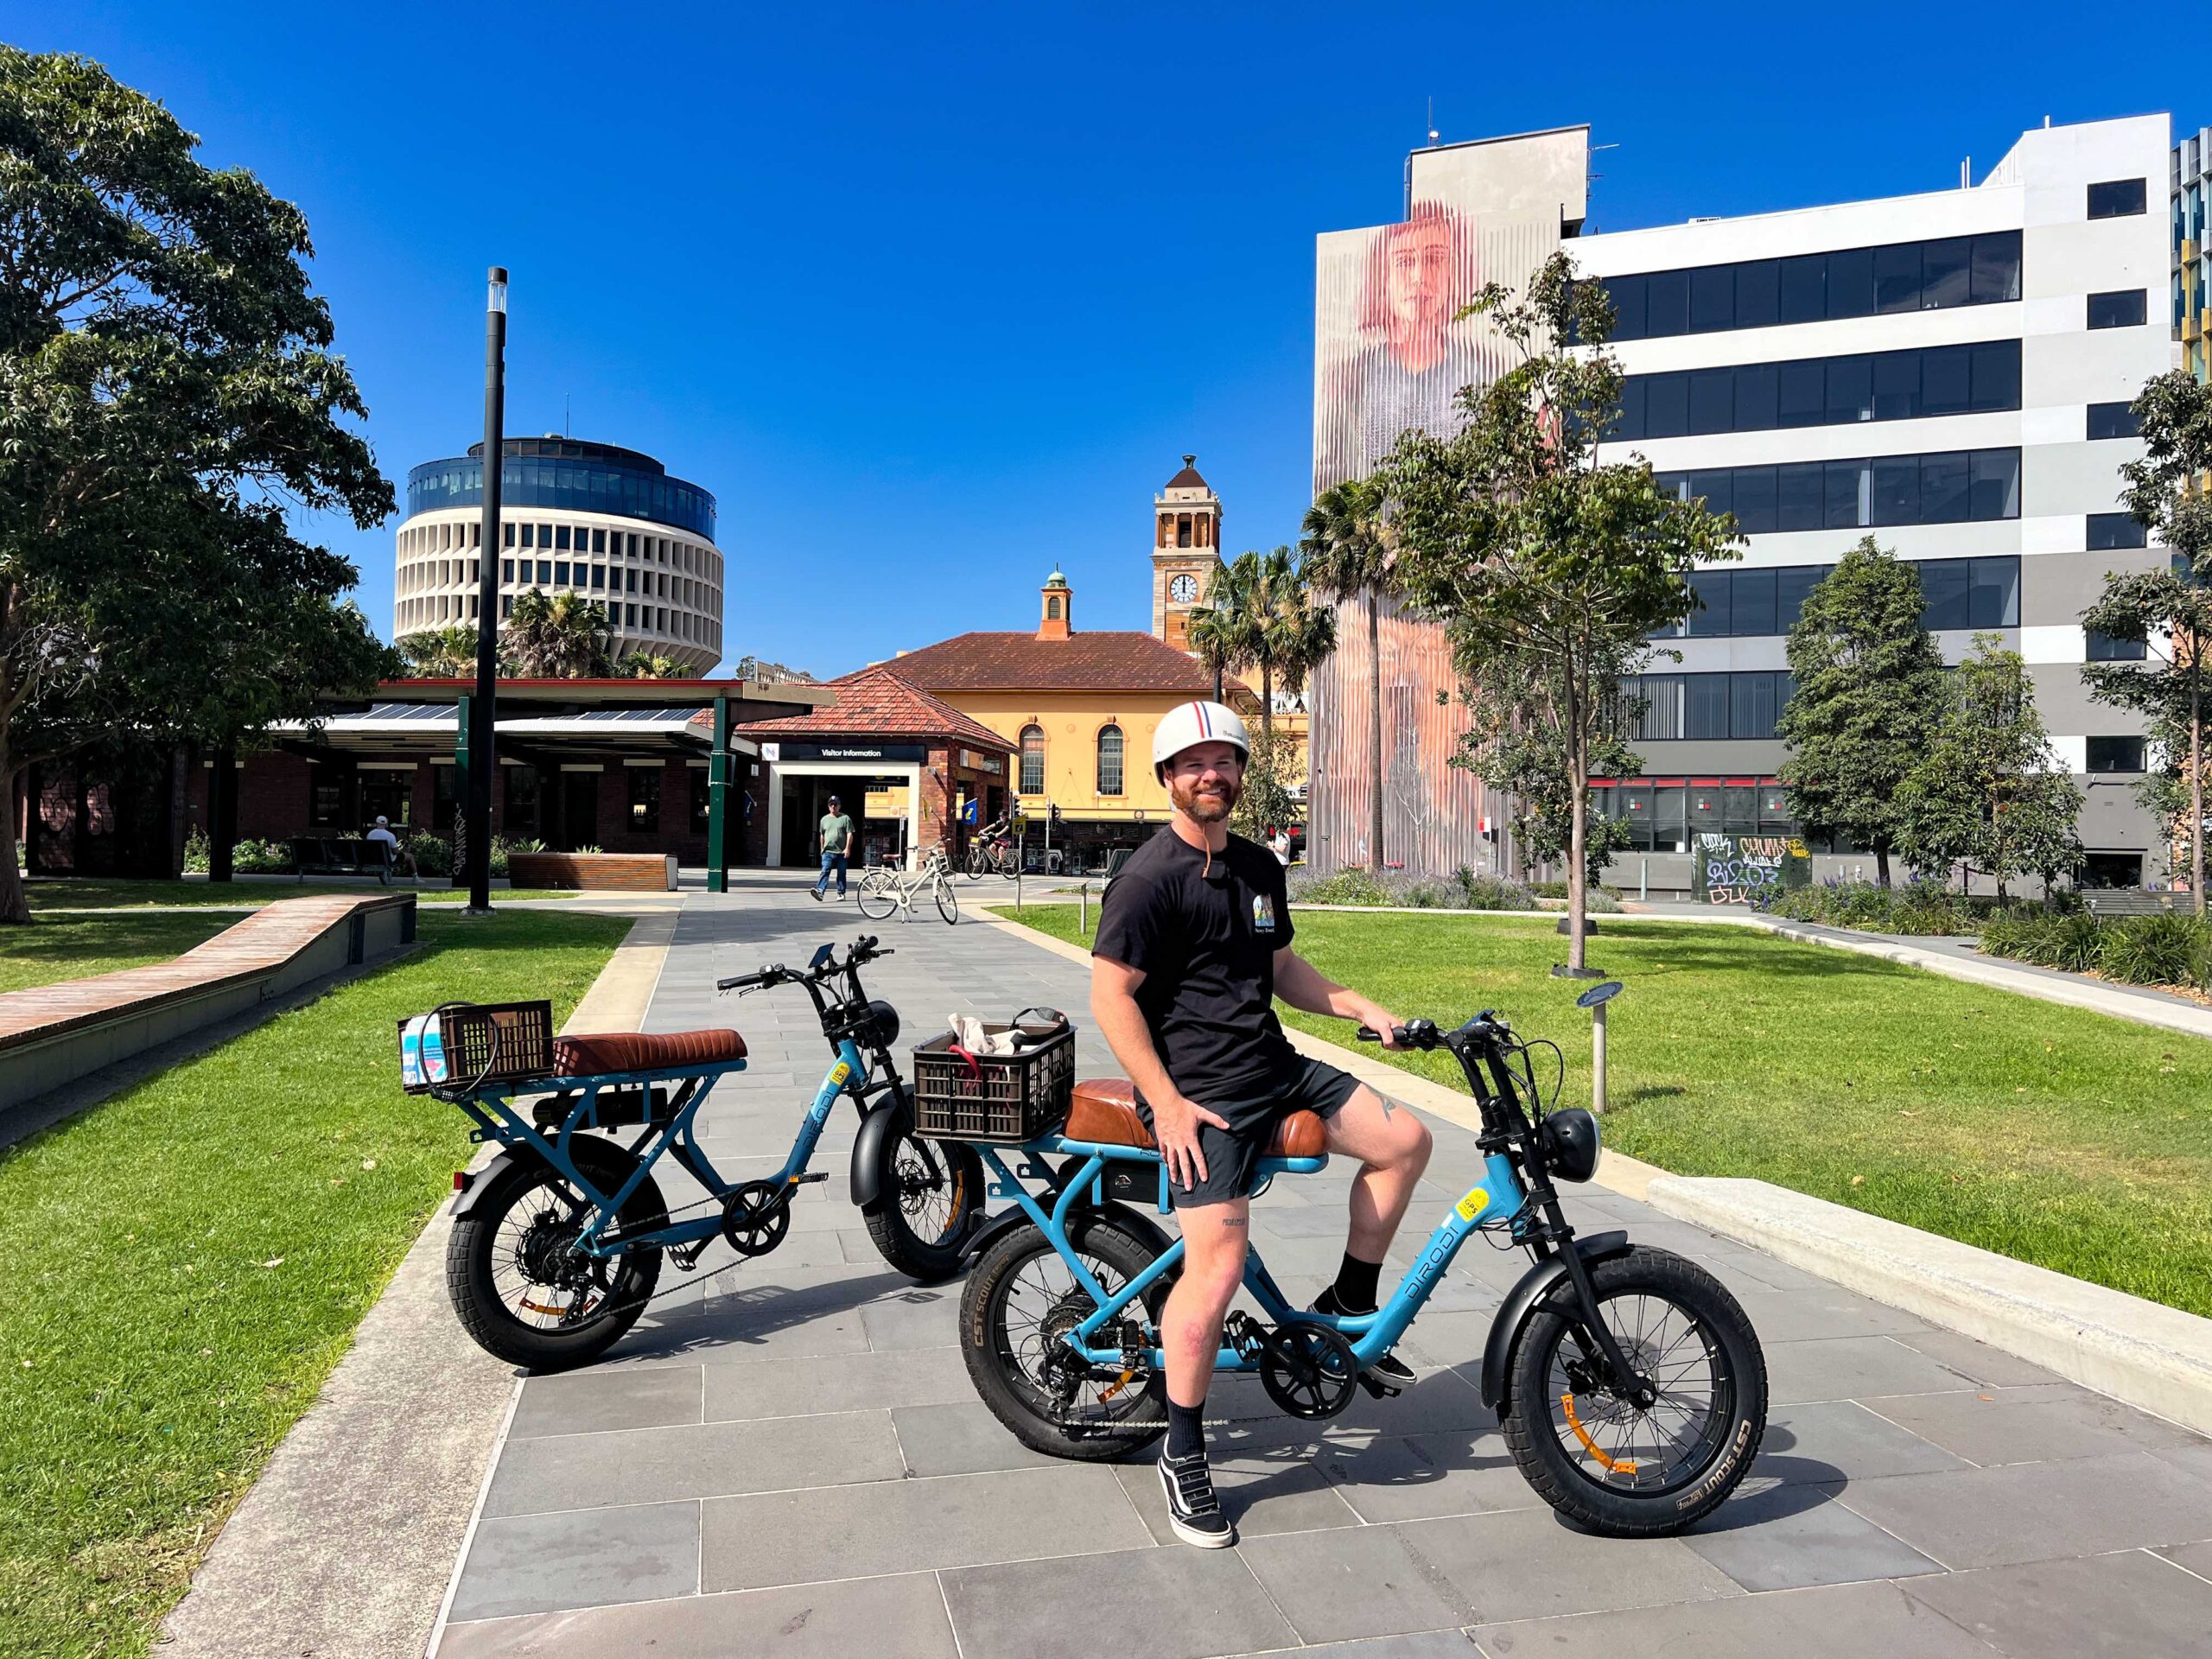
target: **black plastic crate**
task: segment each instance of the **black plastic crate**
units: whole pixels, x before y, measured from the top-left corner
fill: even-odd
[[[1063,1022],[1052,1036],[1014,1055],[968,1057],[950,1052],[953,1039],[950,1033],[916,1046],[912,1052],[917,1135],[926,1137],[982,1143],[1020,1144],[1053,1131],[1065,1122],[1071,1105],[1075,1069],[1073,1030]],[[985,1024],[986,1034],[997,1035],[1017,1028],[1013,1025]]]
[[[491,1005],[450,1004],[437,1010],[447,1068],[447,1079],[440,1084],[423,1084],[410,1091],[418,1093],[466,1090],[480,1084],[536,1079],[554,1075],[553,1030],[550,1000]],[[399,1022],[402,1032],[409,1021]]]

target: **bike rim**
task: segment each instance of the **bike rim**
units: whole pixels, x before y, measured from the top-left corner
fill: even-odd
[[[939,1167],[934,1152],[923,1142],[910,1137],[900,1140],[893,1171],[899,1211],[907,1231],[923,1246],[935,1248],[951,1243],[964,1221],[968,1196],[965,1176],[958,1167]]]
[[[581,1227],[580,1215],[586,1206],[551,1182],[541,1182],[520,1193],[494,1227],[491,1248],[493,1290],[507,1317],[537,1331],[574,1331],[603,1316],[613,1306],[620,1268],[618,1258],[585,1256],[564,1246]]]
[[[1605,1491],[1640,1497],[1662,1497],[1692,1485],[1707,1471],[1729,1440],[1735,1408],[1735,1381],[1719,1338],[1699,1317],[1665,1296],[1635,1289],[1600,1299],[1601,1313],[1632,1370],[1648,1377],[1659,1392],[1653,1407],[1644,1410],[1594,1385],[1605,1368],[1595,1354],[1585,1357],[1570,1325],[1562,1325],[1546,1357],[1548,1421],[1557,1445],[1582,1478]]]
[[[994,1292],[990,1313],[992,1341],[1001,1370],[1039,1416],[1069,1432],[1122,1427],[1147,1408],[1151,1372],[1141,1359],[1134,1369],[1108,1372],[1090,1368],[1068,1350],[1061,1336],[1097,1306],[1057,1252],[1041,1248],[1001,1277]],[[1109,1297],[1128,1281],[1109,1264],[1086,1252],[1079,1259]]]

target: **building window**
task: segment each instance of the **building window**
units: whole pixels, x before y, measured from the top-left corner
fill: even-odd
[[[1780,531],[2008,519],[2018,517],[2020,451],[2013,448],[1877,457],[1656,474],[1658,485],[1682,499],[1702,498],[1714,512],[1734,512],[1739,530],[1747,535]]]
[[[2089,513],[2087,517],[2087,547],[2089,551],[2145,547],[2146,543],[2146,528],[2131,514],[2125,512]]]
[[[536,545],[535,534],[537,526],[530,523],[525,523],[521,525],[522,540],[520,544],[524,548],[531,548]]]
[[[504,595],[501,600],[500,613],[503,620],[512,618],[513,604],[513,595]]]
[[[606,585],[606,567],[595,564],[590,568],[590,586],[595,589],[603,589]]]
[[[540,780],[536,767],[529,766],[501,766],[505,779],[504,830],[508,835],[534,836],[539,833],[540,798]]]
[[[539,585],[549,587],[553,583],[553,563],[549,560],[536,561],[537,581]]]
[[[1052,620],[1058,620],[1060,617],[1060,599],[1056,595],[1051,595],[1046,598],[1046,619]]]
[[[2137,289],[2089,294],[2087,300],[2087,327],[2091,330],[2108,329],[2141,326],[2145,321],[2147,311],[2145,289]]]
[[[516,525],[512,522],[502,522],[502,535],[503,545],[511,549],[516,545]]]
[[[1630,441],[2018,410],[2020,406],[2020,342],[2010,340],[1960,346],[1627,377],[1622,388],[1622,412],[1607,441]]]
[[[1019,792],[1025,795],[1040,795],[1045,790],[1045,734],[1041,727],[1031,723],[1022,729],[1020,738],[1020,767]]]
[[[1623,697],[1643,705],[1633,734],[1637,741],[1724,740],[1765,740],[1775,736],[1775,721],[1794,690],[1794,680],[1786,671],[1746,671],[1642,676],[1622,682]]]
[[[2087,188],[2087,217],[2093,220],[2145,214],[2146,211],[2146,181],[2139,178],[2090,183]]]
[[[1676,270],[1623,275],[1602,279],[1616,309],[1615,340],[1626,340],[2018,300],[2021,294],[2021,236],[2016,230],[1978,235]]]
[[[634,834],[647,835],[658,833],[659,827],[661,790],[663,777],[660,767],[625,767],[627,782],[630,831]]]
[[[2090,441],[2134,438],[2140,435],[2139,422],[2130,402],[2090,404],[2087,411],[2087,436]]]
[[[607,550],[607,533],[603,528],[594,528],[591,531],[591,543],[589,550],[595,554],[604,553]]]
[[[2094,629],[2086,629],[2085,633],[2085,660],[2091,662],[2139,661],[2146,659],[2147,642],[2142,639],[2130,639],[2107,635]]]
[[[1103,796],[1118,797],[1123,793],[1123,777],[1124,737],[1121,728],[1114,723],[1100,728],[1097,737],[1096,768],[1096,791]]]
[[[2089,773],[2142,772],[2145,769],[2145,740],[2140,736],[2090,736],[2086,741],[2086,769]]]
[[[320,770],[310,779],[309,824],[312,828],[334,829],[340,827],[343,792],[341,780],[325,777]]]
[[[515,579],[515,562],[512,559],[503,559],[501,563],[502,580],[504,583],[512,584]]]
[[[556,588],[565,588],[570,586],[570,566],[567,561],[556,561],[554,568],[554,582]]]

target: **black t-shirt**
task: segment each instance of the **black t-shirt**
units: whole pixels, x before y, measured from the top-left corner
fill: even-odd
[[[1199,1102],[1246,1092],[1278,1077],[1296,1058],[1273,1010],[1273,954],[1293,942],[1283,867],[1267,849],[1232,834],[1224,852],[1209,856],[1165,827],[1128,860],[1103,895],[1093,952],[1146,973],[1135,998],[1167,1073],[1185,1096]]]

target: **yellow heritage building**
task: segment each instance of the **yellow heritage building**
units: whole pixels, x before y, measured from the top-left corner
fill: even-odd
[[[1134,846],[1166,819],[1170,801],[1151,770],[1151,746],[1157,722],[1178,703],[1213,696],[1211,672],[1185,650],[1190,610],[1204,603],[1219,563],[1221,503],[1186,456],[1185,467],[1155,499],[1156,524],[1153,563],[1153,631],[1080,632],[1074,624],[1074,591],[1057,569],[1041,588],[1035,632],[974,631],[898,657],[888,664],[900,676],[1006,738],[1016,749],[1005,790],[986,785],[977,817],[986,822],[1005,810],[1010,795],[1033,823],[1058,809],[1053,843],[1088,868],[1116,846]],[[1228,701],[1256,726],[1260,699],[1233,677],[1225,686]],[[1301,713],[1277,716],[1276,730],[1302,740],[1306,716]],[[1302,744],[1295,777],[1303,781]]]

